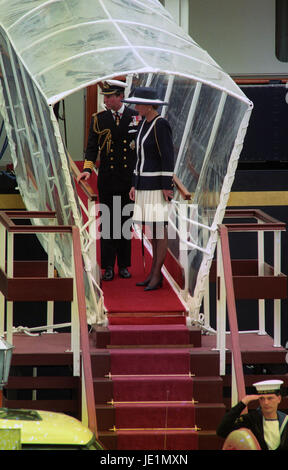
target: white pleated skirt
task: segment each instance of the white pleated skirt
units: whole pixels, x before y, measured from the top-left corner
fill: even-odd
[[[164,222],[168,222],[168,211],[169,203],[165,199],[162,190],[135,190],[135,200],[133,218],[133,222],[143,223]]]

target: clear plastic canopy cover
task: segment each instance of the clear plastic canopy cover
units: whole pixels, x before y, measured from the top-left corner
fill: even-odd
[[[19,188],[28,210],[55,210],[59,224],[72,223],[82,225],[74,184],[70,174],[66,150],[52,109],[55,103],[78,90],[108,78],[124,75],[130,76],[130,85],[150,85],[157,88],[160,96],[170,104],[160,111],[172,125],[175,151],[175,173],[192,195],[191,204],[183,204],[180,196],[176,193],[170,216],[170,248],[184,268],[186,286],[193,300],[193,310],[199,309],[217,238],[217,226],[223,218],[252,108],[252,104],[235,83],[208,54],[181,29],[157,0],[0,0],[1,92],[1,113],[4,119]],[[59,242],[59,265],[70,269],[70,247],[62,238]]]
[[[157,0],[6,0],[0,0],[0,12],[1,25],[9,36],[17,54],[42,92],[48,103],[53,103],[65,95],[105,77],[133,72],[165,72],[198,79],[230,91],[240,97],[244,96],[237,86],[206,52],[199,47],[184,31],[177,26],[169,14]]]

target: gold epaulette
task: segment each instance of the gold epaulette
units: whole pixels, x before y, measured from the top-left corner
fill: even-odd
[[[92,114],[92,117],[97,116],[99,114],[101,114],[107,111],[108,110],[103,109],[101,110],[96,112]]]

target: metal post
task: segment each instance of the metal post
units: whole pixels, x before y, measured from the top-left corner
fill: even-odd
[[[14,247],[14,234],[9,232],[7,234],[7,274],[8,278],[13,278],[13,269]],[[13,344],[12,340],[13,334],[13,302],[11,301],[7,301],[7,323],[6,327],[7,333],[7,341],[12,344]]]
[[[260,230],[258,233],[258,275],[263,277],[264,273],[264,265],[265,261],[264,248],[264,231]],[[263,299],[259,299],[258,302],[258,330],[259,328],[258,334],[261,335],[266,335],[265,322],[265,300]],[[257,222],[261,223],[261,220]]]
[[[54,278],[54,261],[55,239],[55,233],[49,233],[48,238],[48,251],[47,249],[48,255],[48,278]],[[47,325],[54,325],[54,301],[47,301]],[[49,328],[46,333],[53,333],[53,328]]]
[[[220,365],[219,370],[220,375],[225,375],[226,365],[226,292],[224,276],[223,262],[221,245],[221,241],[219,236],[217,243],[217,272],[216,281],[217,285],[216,289],[217,293],[217,342],[216,349],[220,351]]]
[[[78,301],[77,290],[75,266],[73,249],[72,251],[73,279],[73,300],[71,304],[71,348],[73,356],[73,376],[80,376],[80,324],[78,306]]]
[[[274,299],[274,347],[281,347],[281,299]],[[281,272],[281,231],[274,231],[274,276],[279,276]]]
[[[4,226],[0,224],[0,269],[4,272],[6,272],[5,264],[6,262],[6,230]],[[4,336],[5,320],[5,298],[2,292],[0,290],[0,336]]]

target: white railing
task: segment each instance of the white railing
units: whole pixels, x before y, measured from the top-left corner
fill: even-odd
[[[1,211],[0,216],[0,240],[1,244],[0,253],[0,267],[2,279],[0,293],[1,304],[0,319],[0,335],[6,335],[8,343],[13,344],[13,333],[21,331],[26,331],[31,334],[41,331],[46,331],[46,333],[53,333],[56,328],[63,328],[71,325],[71,350],[73,353],[73,365],[74,375],[80,375],[80,359],[79,328],[77,310],[77,306],[72,300],[72,309],[71,322],[58,325],[54,323],[54,300],[47,300],[47,325],[29,329],[24,326],[15,328],[13,324],[13,308],[14,300],[13,291],[10,295],[9,288],[9,282],[15,280],[19,281],[19,285],[23,279],[28,279],[28,289],[31,284],[31,290],[17,294],[19,299],[33,297],[33,280],[36,288],[37,284],[37,276],[36,272],[32,277],[25,276],[21,277],[15,277],[15,264],[14,253],[15,237],[20,234],[30,236],[35,236],[40,233],[44,233],[48,234],[47,266],[47,276],[41,276],[41,282],[55,279],[54,250],[54,241],[56,233],[68,233],[72,234],[70,226],[63,226],[51,225],[55,220],[55,213],[12,211]],[[33,225],[15,225],[11,219],[39,219],[40,217],[44,219],[49,219],[49,224],[41,226]],[[50,296],[43,290],[43,300]],[[40,299],[41,295],[35,292],[35,298]],[[8,299],[5,298],[5,294],[8,290]],[[73,272],[75,272],[75,267],[73,264]],[[49,295],[53,298],[53,292]],[[6,311],[6,322],[5,321],[5,309]],[[74,257],[71,262],[74,264]],[[6,323],[6,330],[4,329]]]
[[[97,429],[95,406],[87,325],[85,290],[83,276],[83,259],[81,251],[81,241],[79,229],[75,226],[65,226],[51,225],[55,220],[55,212],[0,211],[0,336],[5,336],[8,342],[13,345],[13,334],[19,332],[34,335],[43,332],[51,334],[62,328],[70,328],[71,351],[73,358],[73,376],[81,377],[82,389],[82,421],[87,423],[91,430],[97,434]],[[43,233],[48,234],[47,262],[43,263],[48,275],[43,275],[43,268],[39,277],[34,272],[33,277],[25,276],[15,276],[14,241],[16,235],[23,234],[29,236],[38,234]],[[47,301],[47,325],[31,328],[27,327],[13,328],[13,305],[15,292],[10,292],[9,284],[15,279],[19,288],[16,298],[31,301]],[[54,238],[57,233],[70,235],[72,259],[72,279],[67,279],[68,283],[64,279],[55,278],[54,251]],[[62,299],[71,301],[71,322],[58,324],[54,322],[54,304],[55,296],[57,301]],[[14,224],[13,219],[48,219],[50,225],[26,225]],[[56,283],[63,280],[65,284],[58,287]],[[37,261],[30,261],[34,268]],[[40,295],[36,289],[40,286],[41,290]],[[23,262],[28,265],[29,260]]]

